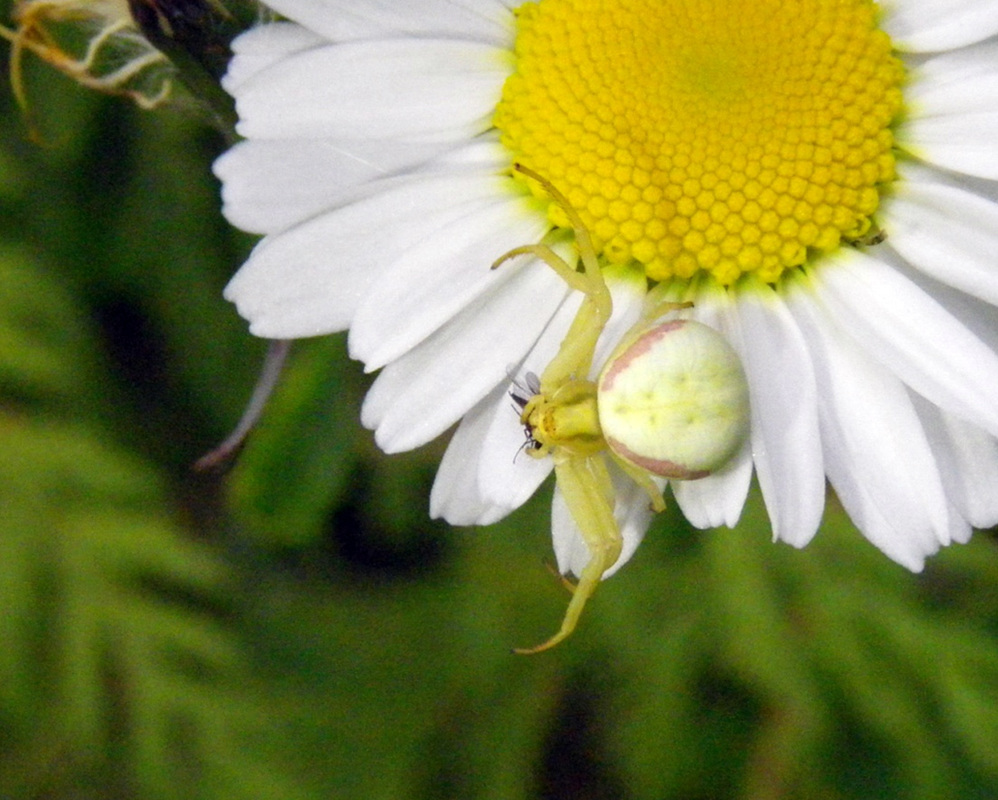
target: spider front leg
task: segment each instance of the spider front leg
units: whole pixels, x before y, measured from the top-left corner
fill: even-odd
[[[572,224],[582,266],[580,273],[545,244],[521,246],[498,258],[493,267],[517,255],[532,255],[548,264],[572,288],[584,293],[581,305],[555,356],[543,371],[535,394],[521,403],[521,421],[528,431],[532,457],[553,457],[557,484],[591,557],[579,576],[559,632],[539,646],[515,652],[528,653],[543,651],[559,643],[573,631],[589,597],[595,592],[605,572],[616,563],[622,550],[622,537],[613,514],[616,500],[605,457],[606,446],[599,420],[596,385],[590,378],[596,346],[612,313],[612,299],[601,271],[592,241],[581,219],[564,196],[550,182],[526,167],[515,165],[516,170],[539,183],[562,208]]]
[[[615,502],[614,490],[604,457],[600,454],[585,456],[567,454],[562,451],[555,455],[556,479],[570,513],[580,532],[590,554],[590,559],[580,575],[559,631],[546,641],[536,647],[514,650],[520,654],[531,654],[544,651],[558,644],[574,631],[586,603],[596,590],[604,574],[619,558],[622,548],[622,538],[613,513]]]
[[[612,312],[612,299],[602,275],[591,238],[583,222],[566,197],[546,179],[531,169],[516,163],[514,169],[539,183],[550,196],[560,205],[572,224],[583,270],[579,272],[546,245],[529,245],[512,249],[493,263],[493,269],[513,257],[520,255],[533,255],[542,260],[566,281],[570,287],[584,293],[583,302],[561,345],[560,350],[541,375],[540,388],[542,394],[550,394],[572,379],[585,380],[589,373],[598,340]]]

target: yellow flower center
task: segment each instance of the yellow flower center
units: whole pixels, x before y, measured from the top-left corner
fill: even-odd
[[[534,169],[563,191],[591,231],[597,251],[611,263],[640,262],[652,280],[708,273],[727,286],[749,271],[770,282],[815,254],[867,233],[884,183],[895,178],[891,124],[901,109],[903,69],[886,34],[876,27],[877,7],[869,0],[541,0],[517,8],[516,70],[506,81],[494,121],[512,158]],[[548,216],[555,226],[569,227],[558,204],[548,203]]]

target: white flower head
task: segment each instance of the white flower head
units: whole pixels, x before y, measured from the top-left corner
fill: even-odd
[[[551,471],[550,459],[512,458],[523,443],[523,425],[510,406],[511,377],[541,374],[557,353],[583,299],[540,257],[517,258],[492,271],[489,264],[509,250],[544,240],[566,259],[577,253],[565,208],[512,169],[521,162],[561,190],[589,232],[614,306],[593,360],[597,370],[641,313],[650,287],[658,298],[694,304],[685,315],[719,330],[742,359],[752,412],[748,441],[724,467],[699,480],[672,482],[673,495],[687,518],[698,527],[736,524],[754,471],[777,539],[802,548],[815,535],[824,509],[826,477],[862,533],[892,559],[916,571],[937,548],[998,522],[998,186],[998,5],[991,0],[894,0],[880,8],[869,0],[756,0],[718,4],[695,0],[410,0],[275,0],[270,5],[290,21],[261,26],[238,39],[225,87],[236,97],[243,141],[216,162],[229,220],[265,237],[225,292],[258,336],[285,339],[349,330],[350,353],[379,373],[361,416],[387,453],[418,447],[457,424],[431,495],[431,513],[459,525],[493,523],[524,502]],[[650,522],[648,495],[617,472],[613,476],[622,550],[606,576],[630,558]],[[580,575],[592,556],[557,490],[553,510],[554,547],[560,570]]]

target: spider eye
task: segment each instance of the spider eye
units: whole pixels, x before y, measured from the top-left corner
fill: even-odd
[[[748,386],[739,358],[725,338],[714,329],[692,320],[673,319],[643,330],[607,362],[598,380],[599,419],[608,448],[623,461],[665,478],[692,479],[703,477],[724,465],[740,447],[747,434],[749,425]]]

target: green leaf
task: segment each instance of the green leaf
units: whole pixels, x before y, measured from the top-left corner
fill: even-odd
[[[95,382],[95,360],[93,354],[93,333],[78,310],[68,286],[55,277],[42,271],[24,250],[0,249],[0,395],[19,403],[33,406],[46,405],[67,410],[94,400],[88,393]]]

